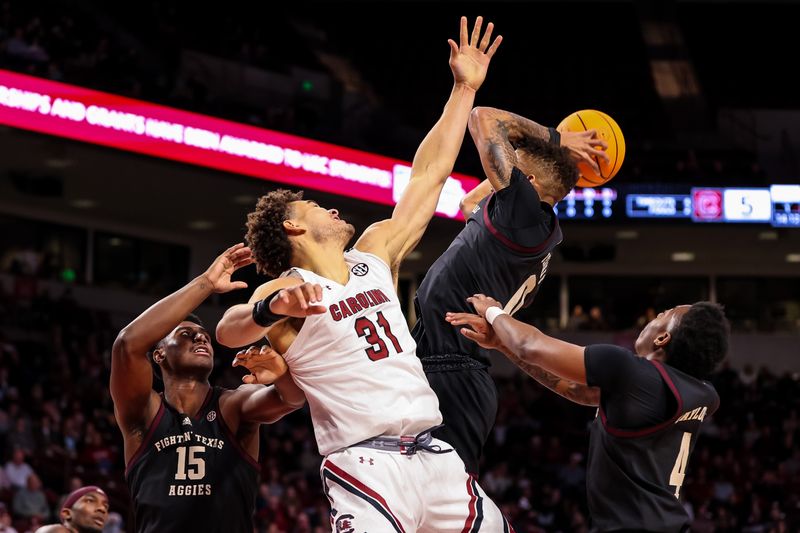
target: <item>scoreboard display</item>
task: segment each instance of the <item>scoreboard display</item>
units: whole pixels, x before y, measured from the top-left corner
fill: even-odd
[[[774,185],[770,187],[770,192],[772,207],[772,215],[771,222],[774,227],[796,227],[800,228],[800,185]]]
[[[624,184],[616,188],[607,187],[595,189],[577,188],[555,206],[555,210],[561,220],[604,220],[618,222],[629,219],[678,220],[691,223],[737,223],[770,224],[775,227],[800,227],[800,185],[776,185],[760,188],[695,187],[669,184],[652,184],[644,186],[629,184]]]
[[[568,219],[582,219],[586,220],[597,219],[610,219],[617,214],[616,202],[618,197],[617,190],[609,188],[575,188],[560,202],[553,208],[561,220]]]

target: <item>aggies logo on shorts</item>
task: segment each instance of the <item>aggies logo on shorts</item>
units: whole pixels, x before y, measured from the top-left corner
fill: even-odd
[[[336,519],[335,527],[336,525],[336,533],[353,533],[355,530],[352,523],[354,516],[350,514],[344,514]]]
[[[369,268],[367,264],[363,263],[359,263],[359,264],[354,265],[351,270],[351,272],[357,276],[364,276],[369,272]]]

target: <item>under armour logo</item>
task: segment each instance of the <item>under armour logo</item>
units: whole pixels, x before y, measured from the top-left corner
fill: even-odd
[[[369,271],[369,266],[364,263],[359,263],[352,267],[351,272],[357,276],[365,276]]]
[[[366,458],[366,459],[362,456],[359,457],[361,465],[362,464],[364,464],[368,462],[369,465],[374,465],[374,459],[372,458]]]
[[[187,416],[183,418],[182,425],[186,426],[184,425],[192,426],[192,424],[190,418]]]

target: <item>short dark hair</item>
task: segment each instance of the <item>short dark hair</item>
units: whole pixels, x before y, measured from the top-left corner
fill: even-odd
[[[665,347],[667,364],[683,372],[700,379],[705,379],[711,374],[725,357],[729,346],[730,325],[726,317],[722,306],[709,302],[699,302],[692,305],[688,311],[684,314],[680,322],[671,333],[671,340]]]
[[[514,143],[514,147],[530,157],[530,164],[524,165],[529,168],[522,169],[526,174],[534,174],[540,179],[540,183],[560,199],[566,196],[575,186],[579,178],[579,172],[576,164],[567,148],[555,145],[543,140],[533,137],[526,137]]]
[[[279,189],[263,196],[259,199],[254,211],[247,215],[247,233],[245,239],[252,251],[258,272],[269,276],[276,277],[289,268],[292,254],[291,244],[282,223],[290,217],[289,203],[303,199],[303,191],[292,191],[284,189]]]

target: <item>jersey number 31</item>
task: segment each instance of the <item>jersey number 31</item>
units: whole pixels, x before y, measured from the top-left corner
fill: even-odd
[[[403,350],[398,340],[392,332],[389,321],[384,316],[380,310],[377,314],[377,325],[370,319],[366,317],[361,317],[356,320],[355,325],[355,331],[359,337],[365,337],[371,347],[365,349],[365,352],[370,360],[377,361],[385,358],[389,356],[389,351],[385,342],[378,331],[378,327],[382,328],[384,336],[392,343],[394,349],[397,354],[402,353]]]

